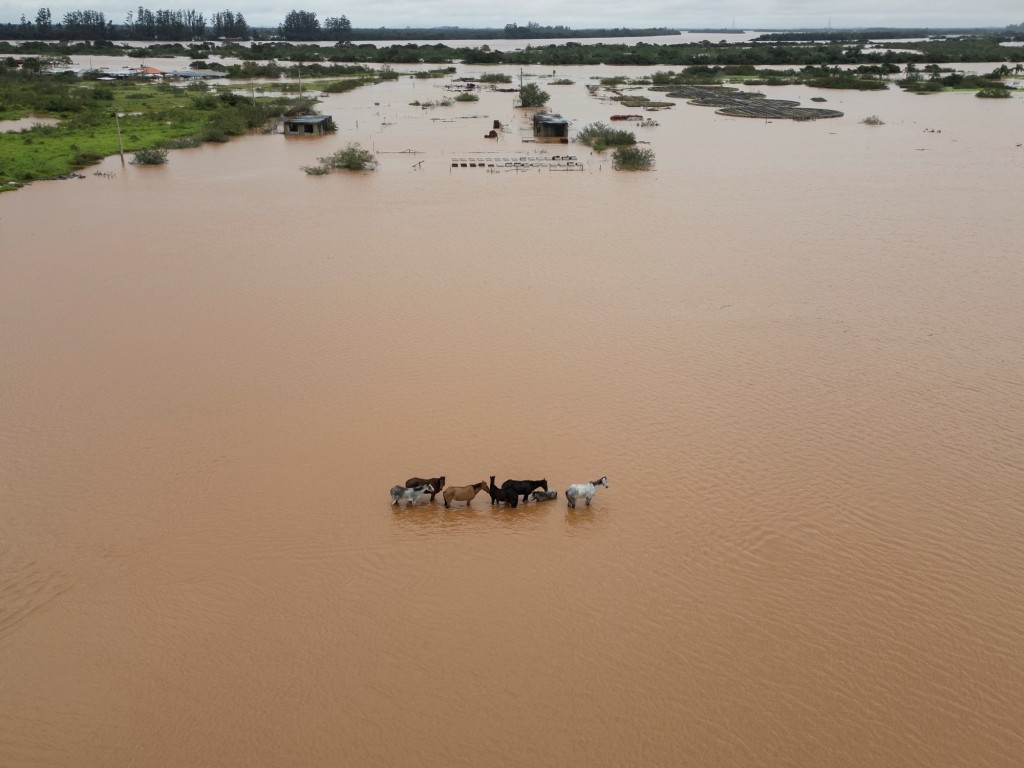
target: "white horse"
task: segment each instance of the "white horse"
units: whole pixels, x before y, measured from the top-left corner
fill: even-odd
[[[423,484],[408,488],[400,485],[396,485],[391,488],[390,493],[392,500],[392,506],[396,505],[403,501],[408,501],[411,507],[417,503],[424,492],[430,493],[434,492],[433,486],[429,483]]]
[[[568,486],[565,490],[565,494],[569,508],[575,508],[577,500],[581,498],[585,499],[587,507],[589,506],[597,488],[601,486],[608,488],[608,480],[605,475],[598,480],[582,484],[573,484]]]

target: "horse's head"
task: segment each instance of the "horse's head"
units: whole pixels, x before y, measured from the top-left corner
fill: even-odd
[[[605,486],[603,487],[608,488],[608,481],[607,476],[603,476],[598,482],[599,484]]]
[[[544,479],[540,481],[540,486],[545,490],[543,491],[548,491],[548,484],[546,479]]]
[[[430,493],[434,493],[435,491],[431,483],[426,483],[420,487],[421,492]]]
[[[438,479],[438,485],[437,492],[441,491],[445,487],[446,477],[441,475]]]

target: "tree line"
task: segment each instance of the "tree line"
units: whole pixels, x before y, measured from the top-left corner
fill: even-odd
[[[289,40],[307,41],[324,40],[347,41],[351,36],[352,26],[347,16],[327,17],[322,25],[313,11],[290,11],[277,29],[251,28],[241,12],[226,10],[214,13],[208,19],[196,9],[149,9],[139,5],[136,11],[128,11],[123,24],[116,24],[102,12],[93,10],[75,10],[66,12],[58,22],[48,7],[40,7],[33,22],[22,15],[18,24],[0,24],[0,37],[15,40],[130,40],[185,41],[226,38],[272,37],[278,35]]]
[[[17,24],[0,24],[0,37],[15,40],[130,40],[185,41],[226,38],[258,39],[263,40],[276,37],[297,41],[332,41],[343,43],[355,40],[446,39],[541,39],[676,35],[679,31],[665,28],[627,28],[574,30],[561,25],[547,26],[530,21],[525,27],[512,22],[501,29],[463,29],[456,27],[442,27],[427,29],[354,29],[346,15],[327,17],[321,21],[313,11],[291,10],[276,28],[254,27],[248,24],[242,13],[229,10],[214,13],[208,18],[194,9],[164,9],[152,10],[139,6],[136,11],[128,11],[123,24],[116,24],[98,10],[70,10],[58,22],[47,7],[40,7],[33,22],[23,15]]]

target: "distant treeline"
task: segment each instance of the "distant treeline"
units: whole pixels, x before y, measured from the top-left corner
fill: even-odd
[[[1004,28],[873,28],[839,29],[766,32],[753,39],[758,42],[809,42],[816,41],[839,42],[860,42],[916,38],[927,39],[956,37],[974,35],[997,35],[1004,34],[1011,37],[1024,33],[1024,24],[1008,26]]]
[[[449,47],[441,43],[417,45],[412,43],[381,46],[365,43],[346,43],[327,47],[281,41],[241,43],[166,43],[131,47],[109,41],[64,43],[29,41],[20,44],[0,42],[0,55],[11,57],[24,53],[47,57],[96,54],[123,55],[150,59],[187,55],[208,68],[218,68],[216,58],[221,56],[249,62],[285,61],[311,63],[448,65],[459,61],[472,65],[537,65],[552,66],[589,65],[689,67],[694,66],[765,66],[769,65],[806,66],[933,64],[980,62],[1015,63],[1024,62],[1024,46],[1001,46],[1002,36],[960,38],[901,43],[898,50],[878,50],[858,44],[820,43],[801,44],[704,42],[662,45],[639,42],[635,45],[569,42],[558,45],[532,45],[516,51],[496,51],[485,45],[470,47]]]
[[[144,40],[185,42],[228,38],[263,40],[282,38],[287,40],[340,42],[373,40],[530,39],[617,37],[642,37],[680,34],[678,30],[663,28],[621,28],[576,30],[563,26],[546,26],[531,22],[524,26],[511,23],[500,29],[492,28],[475,29],[455,27],[421,28],[353,28],[346,16],[330,17],[320,20],[315,12],[294,10],[289,12],[277,27],[254,27],[249,25],[241,12],[227,10],[215,13],[208,18],[196,10],[151,10],[139,5],[137,10],[127,11],[125,23],[116,24],[99,11],[89,10],[68,11],[59,21],[54,19],[49,8],[39,8],[34,21],[22,16],[19,23],[0,24],[0,38],[15,40],[72,40],[107,41]]]

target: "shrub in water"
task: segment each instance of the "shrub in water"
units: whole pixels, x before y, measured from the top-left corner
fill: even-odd
[[[884,125],[884,122],[876,115],[872,115],[865,118],[861,121],[862,124],[869,125],[873,126]]]
[[[614,129],[601,122],[595,122],[587,125],[578,132],[576,140],[600,152],[609,146],[623,146],[634,145],[636,141],[635,135],[629,131]]]
[[[133,154],[133,158],[130,163],[140,165],[157,165],[166,163],[168,158],[168,154],[167,150],[160,148],[153,148],[151,149],[142,149],[137,151]]]
[[[654,154],[652,150],[635,146],[619,146],[613,154],[613,169],[618,170],[650,170],[654,164]]]
[[[372,152],[364,149],[357,143],[352,143],[345,148],[329,156],[318,158],[320,165],[312,166],[304,166],[303,170],[310,175],[323,175],[335,169],[356,170],[368,170],[376,168],[378,161]]]

